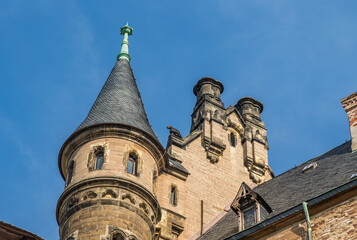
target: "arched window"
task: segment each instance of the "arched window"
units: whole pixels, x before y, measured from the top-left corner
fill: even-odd
[[[134,153],[130,153],[129,156],[128,161],[128,165],[127,169],[128,173],[135,175],[137,175],[137,171],[138,159],[137,155]]]
[[[171,189],[170,202],[173,206],[177,206],[178,200],[178,192],[177,187],[173,186],[171,186]]]
[[[104,150],[100,148],[101,149],[98,149],[95,153],[95,169],[102,169],[103,164],[104,160]]]
[[[74,166],[74,162],[75,161],[71,160],[68,166],[67,172],[68,170],[67,181],[67,185],[71,182],[73,174]]]
[[[234,133],[232,131],[229,135],[229,137],[230,145],[233,147],[237,146],[236,145],[236,138]]]

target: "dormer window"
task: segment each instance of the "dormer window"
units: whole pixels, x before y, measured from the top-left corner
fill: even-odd
[[[245,229],[249,228],[262,221],[266,219],[269,214],[273,211],[260,195],[252,190],[249,186],[244,183],[242,183],[237,195],[232,204],[231,207],[238,216],[239,226],[239,230],[241,231]]]
[[[102,169],[104,161],[104,150],[102,149],[98,149],[95,153],[95,169]]]
[[[137,175],[137,168],[138,158],[136,154],[135,153],[131,153],[129,154],[128,163],[127,172],[134,175]]]

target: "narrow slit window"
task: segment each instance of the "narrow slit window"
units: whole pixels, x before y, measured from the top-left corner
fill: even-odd
[[[171,194],[170,201],[173,206],[177,206],[178,198],[177,199],[178,195],[177,197],[178,193],[177,188],[175,186],[171,186]]]
[[[230,139],[230,143],[232,147],[235,147],[236,145],[236,138],[234,133],[230,133],[230,137],[229,135]]]
[[[129,154],[128,165],[128,173],[135,175],[137,175],[137,156],[134,154]]]
[[[154,169],[152,182],[153,186],[153,190],[154,194],[156,194],[156,190],[157,186],[156,187],[157,183],[157,174],[156,169],[155,171]]]
[[[104,160],[104,151],[101,150],[97,152],[95,156],[96,156],[95,169],[102,169],[103,164]]]
[[[74,161],[72,160],[69,165],[68,168],[68,174],[67,181],[67,185],[72,181],[73,173],[74,165]]]

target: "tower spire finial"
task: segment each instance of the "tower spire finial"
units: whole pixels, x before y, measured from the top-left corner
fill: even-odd
[[[117,60],[121,59],[119,58],[126,58],[129,62],[131,58],[129,54],[129,49],[128,36],[132,35],[133,31],[133,28],[129,27],[127,21],[127,24],[119,30],[121,30],[121,35],[125,35],[124,36],[121,46],[121,50],[118,56],[117,55]]]

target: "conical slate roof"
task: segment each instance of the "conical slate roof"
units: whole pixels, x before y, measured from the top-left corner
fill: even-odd
[[[76,131],[92,125],[107,123],[111,123],[122,124],[132,126],[144,131],[154,137],[156,136],[152,129],[147,117],[144,107],[129,61],[124,58],[119,58],[100,92],[87,117],[77,129]]]

